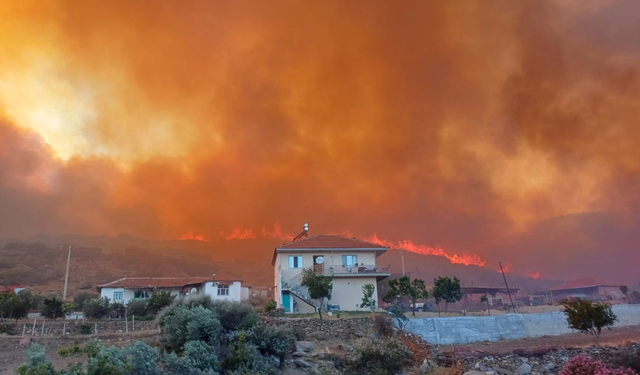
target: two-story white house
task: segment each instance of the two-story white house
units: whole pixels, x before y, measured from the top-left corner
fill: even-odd
[[[275,248],[272,263],[274,267],[274,295],[278,306],[283,307],[286,312],[316,312],[317,301],[310,300],[308,291],[301,284],[301,273],[303,269],[308,268],[313,269],[316,273],[333,276],[333,285],[332,296],[325,307],[334,310],[362,310],[360,306],[363,296],[362,287],[366,284],[371,284],[375,286],[374,298],[377,298],[377,282],[389,276],[389,266],[379,266],[376,261],[379,256],[388,251],[388,247],[356,239],[333,235],[316,235],[283,245]]]
[[[209,277],[127,277],[102,285],[98,285],[97,288],[102,297],[106,297],[112,302],[117,302],[125,304],[132,300],[137,299],[143,300],[149,298],[154,291],[168,291],[177,297],[192,295],[209,295],[213,300],[217,299],[237,301],[242,301],[249,298],[249,292],[248,288],[242,286],[242,280],[225,273],[217,273]]]

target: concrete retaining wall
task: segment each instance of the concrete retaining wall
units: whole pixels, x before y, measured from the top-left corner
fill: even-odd
[[[573,332],[567,325],[565,313],[559,312],[532,314],[507,314],[494,316],[454,317],[411,319],[405,330],[418,335],[428,342],[436,344],[447,344],[466,343],[480,341],[493,341],[550,335],[559,335]],[[614,305],[613,310],[619,320],[615,326],[640,325],[640,305]]]

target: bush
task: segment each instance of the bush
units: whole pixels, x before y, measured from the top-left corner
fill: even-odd
[[[296,339],[293,330],[273,327],[260,324],[255,326],[246,332],[247,340],[257,348],[262,355],[267,356],[273,355],[278,358],[281,366],[283,366],[287,354],[290,353],[294,346]]]
[[[566,314],[568,325],[573,329],[592,334],[595,338],[597,344],[602,328],[611,328],[617,319],[616,315],[612,311],[611,305],[604,303],[593,303],[592,301],[581,299],[571,299],[563,302],[564,312]]]
[[[402,372],[402,368],[405,363],[411,356],[411,352],[400,342],[396,340],[392,340],[387,342],[382,341],[378,341],[362,346],[357,346],[353,362],[349,364],[346,370],[347,374],[393,375]]]
[[[58,349],[58,353],[61,357],[76,356],[81,355],[83,352],[82,348],[77,344],[73,344],[75,345],[60,347],[62,348]]]
[[[126,308],[124,304],[117,302],[112,302],[109,307],[110,312],[110,316],[113,318],[120,318],[124,317],[126,312]]]
[[[392,320],[388,317],[383,315],[375,315],[373,319],[374,319],[374,323],[376,331],[380,337],[389,337],[393,336],[394,332],[393,330],[394,328]]]
[[[46,318],[55,319],[63,316],[63,309],[62,309],[64,302],[59,296],[53,294],[44,297],[38,307],[39,312]]]
[[[0,292],[0,317],[14,319],[25,318],[33,304],[34,298],[31,292],[27,290],[23,290],[15,294],[8,292]]]
[[[127,316],[133,316],[131,315],[140,316],[146,316],[147,314],[147,302],[144,300],[131,300],[127,305]]]
[[[46,356],[46,352],[44,347],[37,343],[33,343],[26,349],[25,354],[27,360],[26,363],[17,368],[17,373],[20,375],[55,375],[55,370],[52,364]]]
[[[125,359],[126,367],[130,374],[143,375],[159,375],[160,371],[158,370],[157,365],[159,358],[159,353],[157,349],[151,347],[140,341],[126,346],[122,349]]]
[[[200,306],[189,308],[183,305],[179,305],[165,315],[162,321],[163,331],[163,340],[165,344],[175,351],[181,351],[186,342],[193,340],[198,341],[203,341],[209,344],[213,344],[219,340],[222,331],[222,327],[220,322],[212,311]]]
[[[106,348],[100,346],[95,356],[90,357],[87,366],[87,375],[124,375],[126,370],[125,358],[122,352],[122,350],[114,346]]]
[[[79,327],[79,333],[84,335],[88,335],[92,333],[92,325],[90,324],[81,324]]]
[[[264,309],[267,314],[271,314],[273,312],[277,309],[277,304],[275,300],[271,299],[265,304]]]
[[[613,357],[611,361],[612,364],[617,367],[631,368],[638,373],[640,373],[640,348],[633,349],[629,348],[622,350]]]
[[[222,369],[229,375],[242,375],[246,374],[259,375],[267,375],[275,373],[273,364],[266,358],[261,356],[255,345],[248,343],[246,332],[239,332],[236,338],[230,343],[228,355],[222,364]]]
[[[0,324],[0,334],[14,335],[16,334],[15,330],[15,326],[11,324]]]
[[[178,357],[175,353],[165,354],[164,360],[165,368],[169,374],[184,374],[191,375],[212,373],[218,370],[219,364],[213,348],[202,341],[189,341],[184,348],[184,357]]]
[[[77,309],[82,310],[86,301],[93,299],[95,299],[100,297],[98,294],[87,291],[79,291],[74,295],[73,300],[74,303]]]
[[[83,311],[86,318],[93,319],[97,319],[102,318],[108,315],[110,311],[110,303],[107,297],[101,298],[96,298],[88,300],[84,302]]]
[[[585,356],[576,356],[567,362],[560,373],[560,375],[637,375],[637,373],[631,369],[627,368],[612,369],[607,367],[604,363]]]
[[[218,317],[222,326],[227,333],[238,329],[245,329],[250,328],[261,320],[260,319],[251,305],[244,303],[224,300],[222,301],[213,301],[210,308]]]
[[[405,313],[402,308],[398,305],[393,305],[389,310],[389,312],[393,318],[395,318],[398,325],[400,329],[404,329],[405,325],[408,323],[408,319],[405,314]]]
[[[150,313],[155,314],[167,306],[171,305],[175,301],[175,296],[168,291],[158,291],[153,293],[147,301],[147,308]]]

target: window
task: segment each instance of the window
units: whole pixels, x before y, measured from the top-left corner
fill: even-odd
[[[302,268],[302,261],[303,257],[301,256],[289,256],[289,268]]]
[[[113,299],[114,301],[118,301],[123,300],[123,293],[122,291],[118,291],[113,293]]]
[[[134,299],[145,299],[149,298],[149,293],[148,291],[138,290],[134,292]]]
[[[217,291],[217,295],[222,296],[228,296],[229,294],[229,286],[227,285],[218,285]]]
[[[355,255],[344,255],[343,254],[342,259],[343,266],[354,266],[357,262],[357,256]]]

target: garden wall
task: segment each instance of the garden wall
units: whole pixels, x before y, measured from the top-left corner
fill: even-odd
[[[64,329],[65,335],[76,335],[81,334],[80,328],[84,323],[80,320],[52,320],[36,319],[34,328],[34,319],[23,319],[18,321],[10,320],[1,321],[0,324],[9,324],[15,326],[14,331],[15,335],[22,335],[24,330],[25,336],[41,336],[43,333],[43,321],[44,323],[44,335],[56,335],[61,336]],[[110,333],[126,332],[125,320],[115,319],[111,320],[97,320],[93,321],[87,320],[85,324],[91,327],[91,335],[95,335],[95,331],[97,326],[98,335]],[[134,328],[133,323],[130,319],[128,323],[128,332],[147,330],[153,330],[158,328],[156,321],[136,321]]]
[[[536,314],[508,314],[493,316],[451,317],[411,319],[405,329],[410,332],[420,336],[429,343],[438,344],[446,344],[467,343],[479,341],[493,341],[550,335],[559,335],[573,332],[567,325],[566,316],[562,311]],[[640,305],[615,305],[611,308],[618,318],[617,326],[640,325]]]

